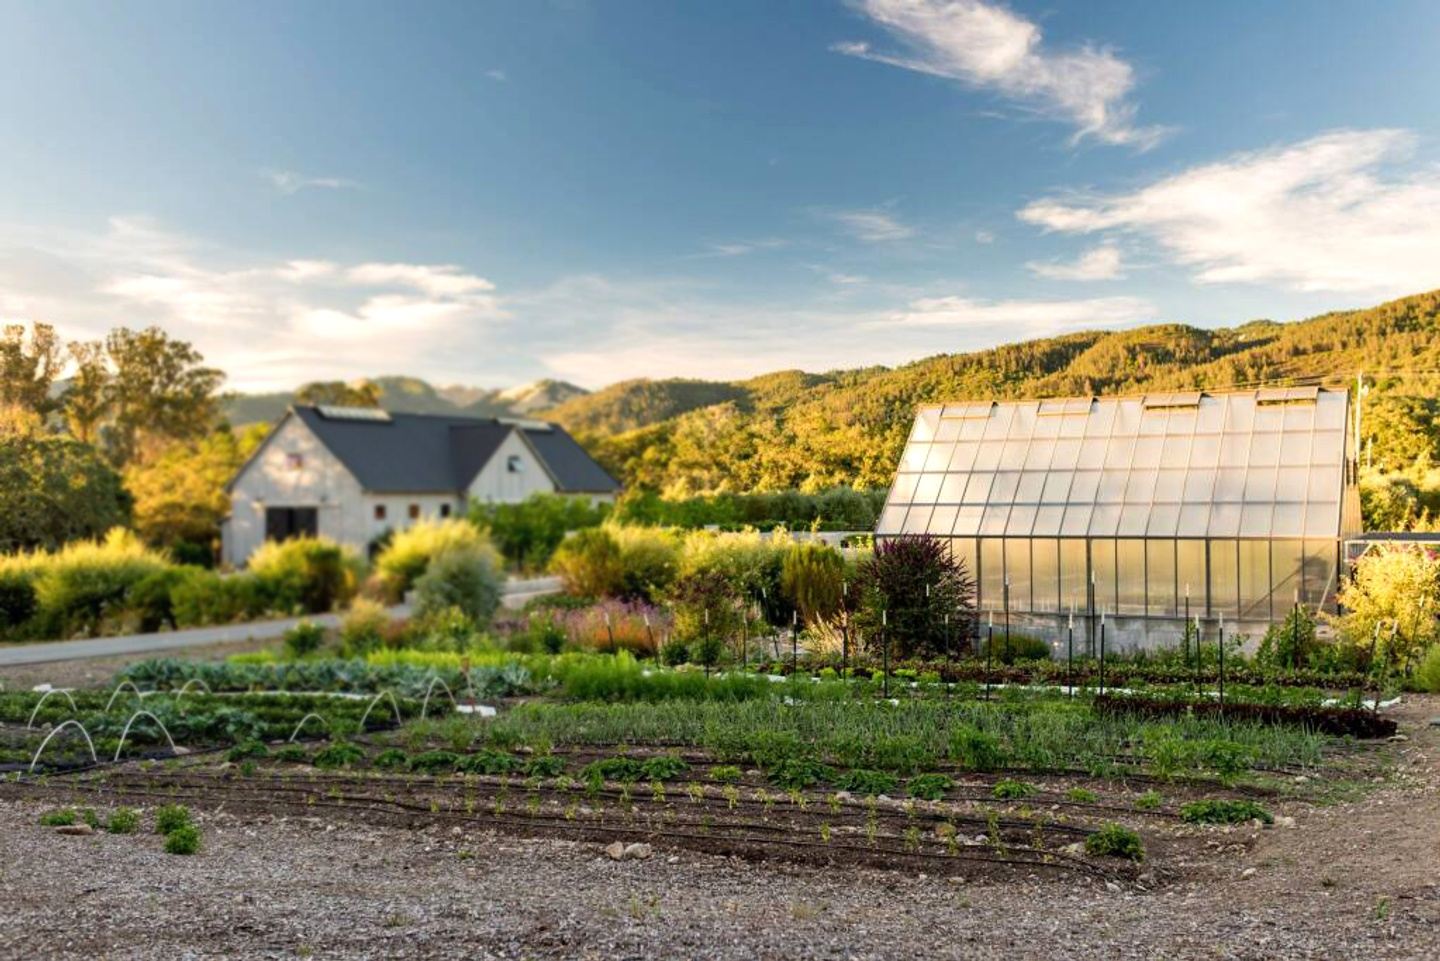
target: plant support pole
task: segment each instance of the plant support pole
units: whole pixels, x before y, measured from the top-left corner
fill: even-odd
[[[1073,667],[1074,616],[1074,605],[1072,600],[1071,610],[1068,621],[1067,640],[1066,682],[1067,694],[1073,698],[1074,693],[1072,673]]]
[[[882,671],[882,689],[884,698],[889,699],[889,658],[888,611],[882,609],[882,654],[883,658]]]
[[[798,611],[792,611],[792,676],[798,672]]]
[[[1223,611],[1219,614],[1218,629],[1218,698],[1222,717],[1224,710],[1225,682],[1224,639],[1224,630]]]
[[[1106,626],[1105,610],[1102,605],[1100,612],[1099,639],[1099,686],[1101,695],[1105,694],[1105,660]]]
[[[990,695],[993,667],[993,645],[994,635],[993,610],[988,613],[988,620],[986,650],[986,686],[985,690],[987,701]]]

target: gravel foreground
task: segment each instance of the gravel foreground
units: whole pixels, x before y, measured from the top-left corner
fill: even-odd
[[[599,845],[430,826],[388,827],[338,819],[237,815],[223,810],[196,810],[205,845],[195,857],[166,855],[155,835],[64,837],[36,823],[49,804],[23,798],[14,785],[0,792],[0,959],[87,958],[194,959],[206,958],[749,959],[979,958],[1440,959],[1440,727],[1428,724],[1440,711],[1440,698],[1410,698],[1399,718],[1407,740],[1386,747],[1395,773],[1359,799],[1329,806],[1283,804],[1295,827],[1208,829],[1213,834],[1154,872],[1124,887],[1077,877],[970,880],[868,869],[803,867],[778,861],[756,863],[668,848],[658,841],[649,861],[611,861]]]

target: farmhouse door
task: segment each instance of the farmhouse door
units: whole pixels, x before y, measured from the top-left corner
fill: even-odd
[[[318,510],[313,507],[268,507],[266,511],[266,540],[282,541],[301,536],[315,537],[318,533]]]

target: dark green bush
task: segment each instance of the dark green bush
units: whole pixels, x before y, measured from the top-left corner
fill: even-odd
[[[408,767],[410,759],[404,751],[394,748],[390,748],[377,755],[373,761],[373,766],[380,769],[396,769]]]
[[[1180,812],[1182,820],[1192,823],[1225,824],[1242,823],[1256,818],[1266,824],[1273,824],[1273,817],[1270,812],[1256,802],[1245,800],[1207,799],[1184,804]]]
[[[581,775],[583,779],[608,781],[633,782],[641,779],[644,774],[643,762],[625,755],[597,760],[582,768]]]
[[[503,590],[503,575],[498,565],[494,551],[486,545],[472,548],[451,547],[432,557],[425,571],[415,582],[415,610],[418,618],[452,609],[461,610],[476,627],[483,628],[489,624],[499,606]]]
[[[28,576],[22,571],[0,571],[0,637],[15,632],[35,615],[38,606],[35,588]]]
[[[292,659],[301,659],[319,650],[324,641],[325,633],[323,628],[307,620],[303,620],[285,632],[283,640],[287,656]]]
[[[124,835],[134,834],[138,831],[140,824],[139,812],[133,808],[127,807],[119,807],[111,815],[106,826],[109,833]]]
[[[461,756],[453,752],[438,750],[431,750],[410,758],[410,769],[416,773],[435,774],[450,773],[460,768],[462,761]]]
[[[995,784],[992,791],[993,797],[1000,800],[1018,800],[1033,796],[1036,792],[1035,786],[1026,782],[1010,779],[1004,779]]]
[[[225,755],[227,761],[236,762],[249,758],[262,757],[269,755],[269,749],[264,742],[256,740],[249,740],[236,745],[230,748]]]
[[[249,571],[265,583],[276,609],[289,612],[319,613],[329,611],[353,597],[357,588],[361,565],[357,557],[340,545],[325,538],[300,537],[282,541],[268,541],[252,555],[248,563]]]
[[[514,773],[524,767],[524,762],[517,756],[504,752],[492,750],[484,750],[477,753],[469,755],[460,760],[457,768],[468,773],[491,775],[500,775]]]
[[[1107,823],[1086,838],[1085,849],[1087,854],[1122,858],[1138,862],[1144,859],[1143,845],[1140,838],[1136,832],[1117,824]]]
[[[141,632],[156,632],[165,627],[176,628],[177,624],[172,595],[176,587],[186,581],[191,568],[181,567],[170,567],[150,573],[135,584],[127,594],[126,605],[138,618],[138,627]]]
[[[78,819],[78,814],[74,809],[69,807],[52,810],[42,813],[38,821],[41,826],[53,827],[74,825]]]
[[[564,758],[552,755],[538,755],[529,759],[524,765],[524,774],[533,777],[555,777],[563,773],[565,766]]]
[[[156,833],[168,835],[180,829],[191,825],[192,821],[189,810],[183,805],[161,805],[155,812]]]
[[[857,794],[869,796],[892,793],[897,785],[897,777],[886,772],[862,769],[855,769],[846,772],[834,780],[835,787]]]
[[[954,787],[953,779],[942,773],[929,773],[913,777],[908,781],[906,786],[908,794],[913,797],[934,801],[942,799],[946,793]]]
[[[1010,663],[1029,660],[1049,660],[1053,652],[1049,644],[1042,639],[1014,632],[1010,636],[1008,645],[1002,632],[997,629],[993,639],[994,646],[993,661],[997,663]],[[987,648],[989,638],[982,636],[979,645],[981,657],[990,657]]]
[[[689,765],[682,759],[673,755],[661,755],[647,759],[642,765],[641,774],[644,780],[657,780],[662,781],[673,780],[689,770]]]
[[[308,761],[308,752],[304,746],[297,744],[288,744],[274,751],[274,760],[284,763],[304,763]]]
[[[177,855],[192,855],[198,852],[201,842],[201,836],[197,827],[192,824],[185,824],[167,833],[165,838],[164,847],[166,853]]]
[[[689,662],[691,656],[689,646],[681,641],[671,641],[662,646],[660,653],[660,659],[668,666],[678,666]]]
[[[313,765],[318,768],[327,769],[347,768],[355,765],[365,757],[362,749],[356,745],[346,742],[334,742],[329,744],[316,753],[313,760]]]
[[[787,789],[801,789],[811,787],[819,783],[833,781],[835,777],[834,769],[813,758],[791,757],[779,761],[766,771],[767,778],[777,786]]]

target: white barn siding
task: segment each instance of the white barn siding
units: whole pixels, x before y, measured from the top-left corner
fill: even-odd
[[[298,417],[289,417],[263,446],[258,455],[238,475],[231,489],[231,517],[224,530],[223,562],[240,567],[265,540],[265,511],[267,507],[317,507],[319,535],[363,548],[369,538],[369,516],[359,483],[344,465],[332,455]],[[299,466],[293,466],[290,455],[299,455]]]
[[[512,431],[499,446],[483,469],[477,474],[468,491],[470,497],[480,501],[503,502],[520,502],[535,493],[555,492],[555,484],[531,448],[516,431]],[[511,457],[518,457],[520,470],[516,471],[510,469]]]

